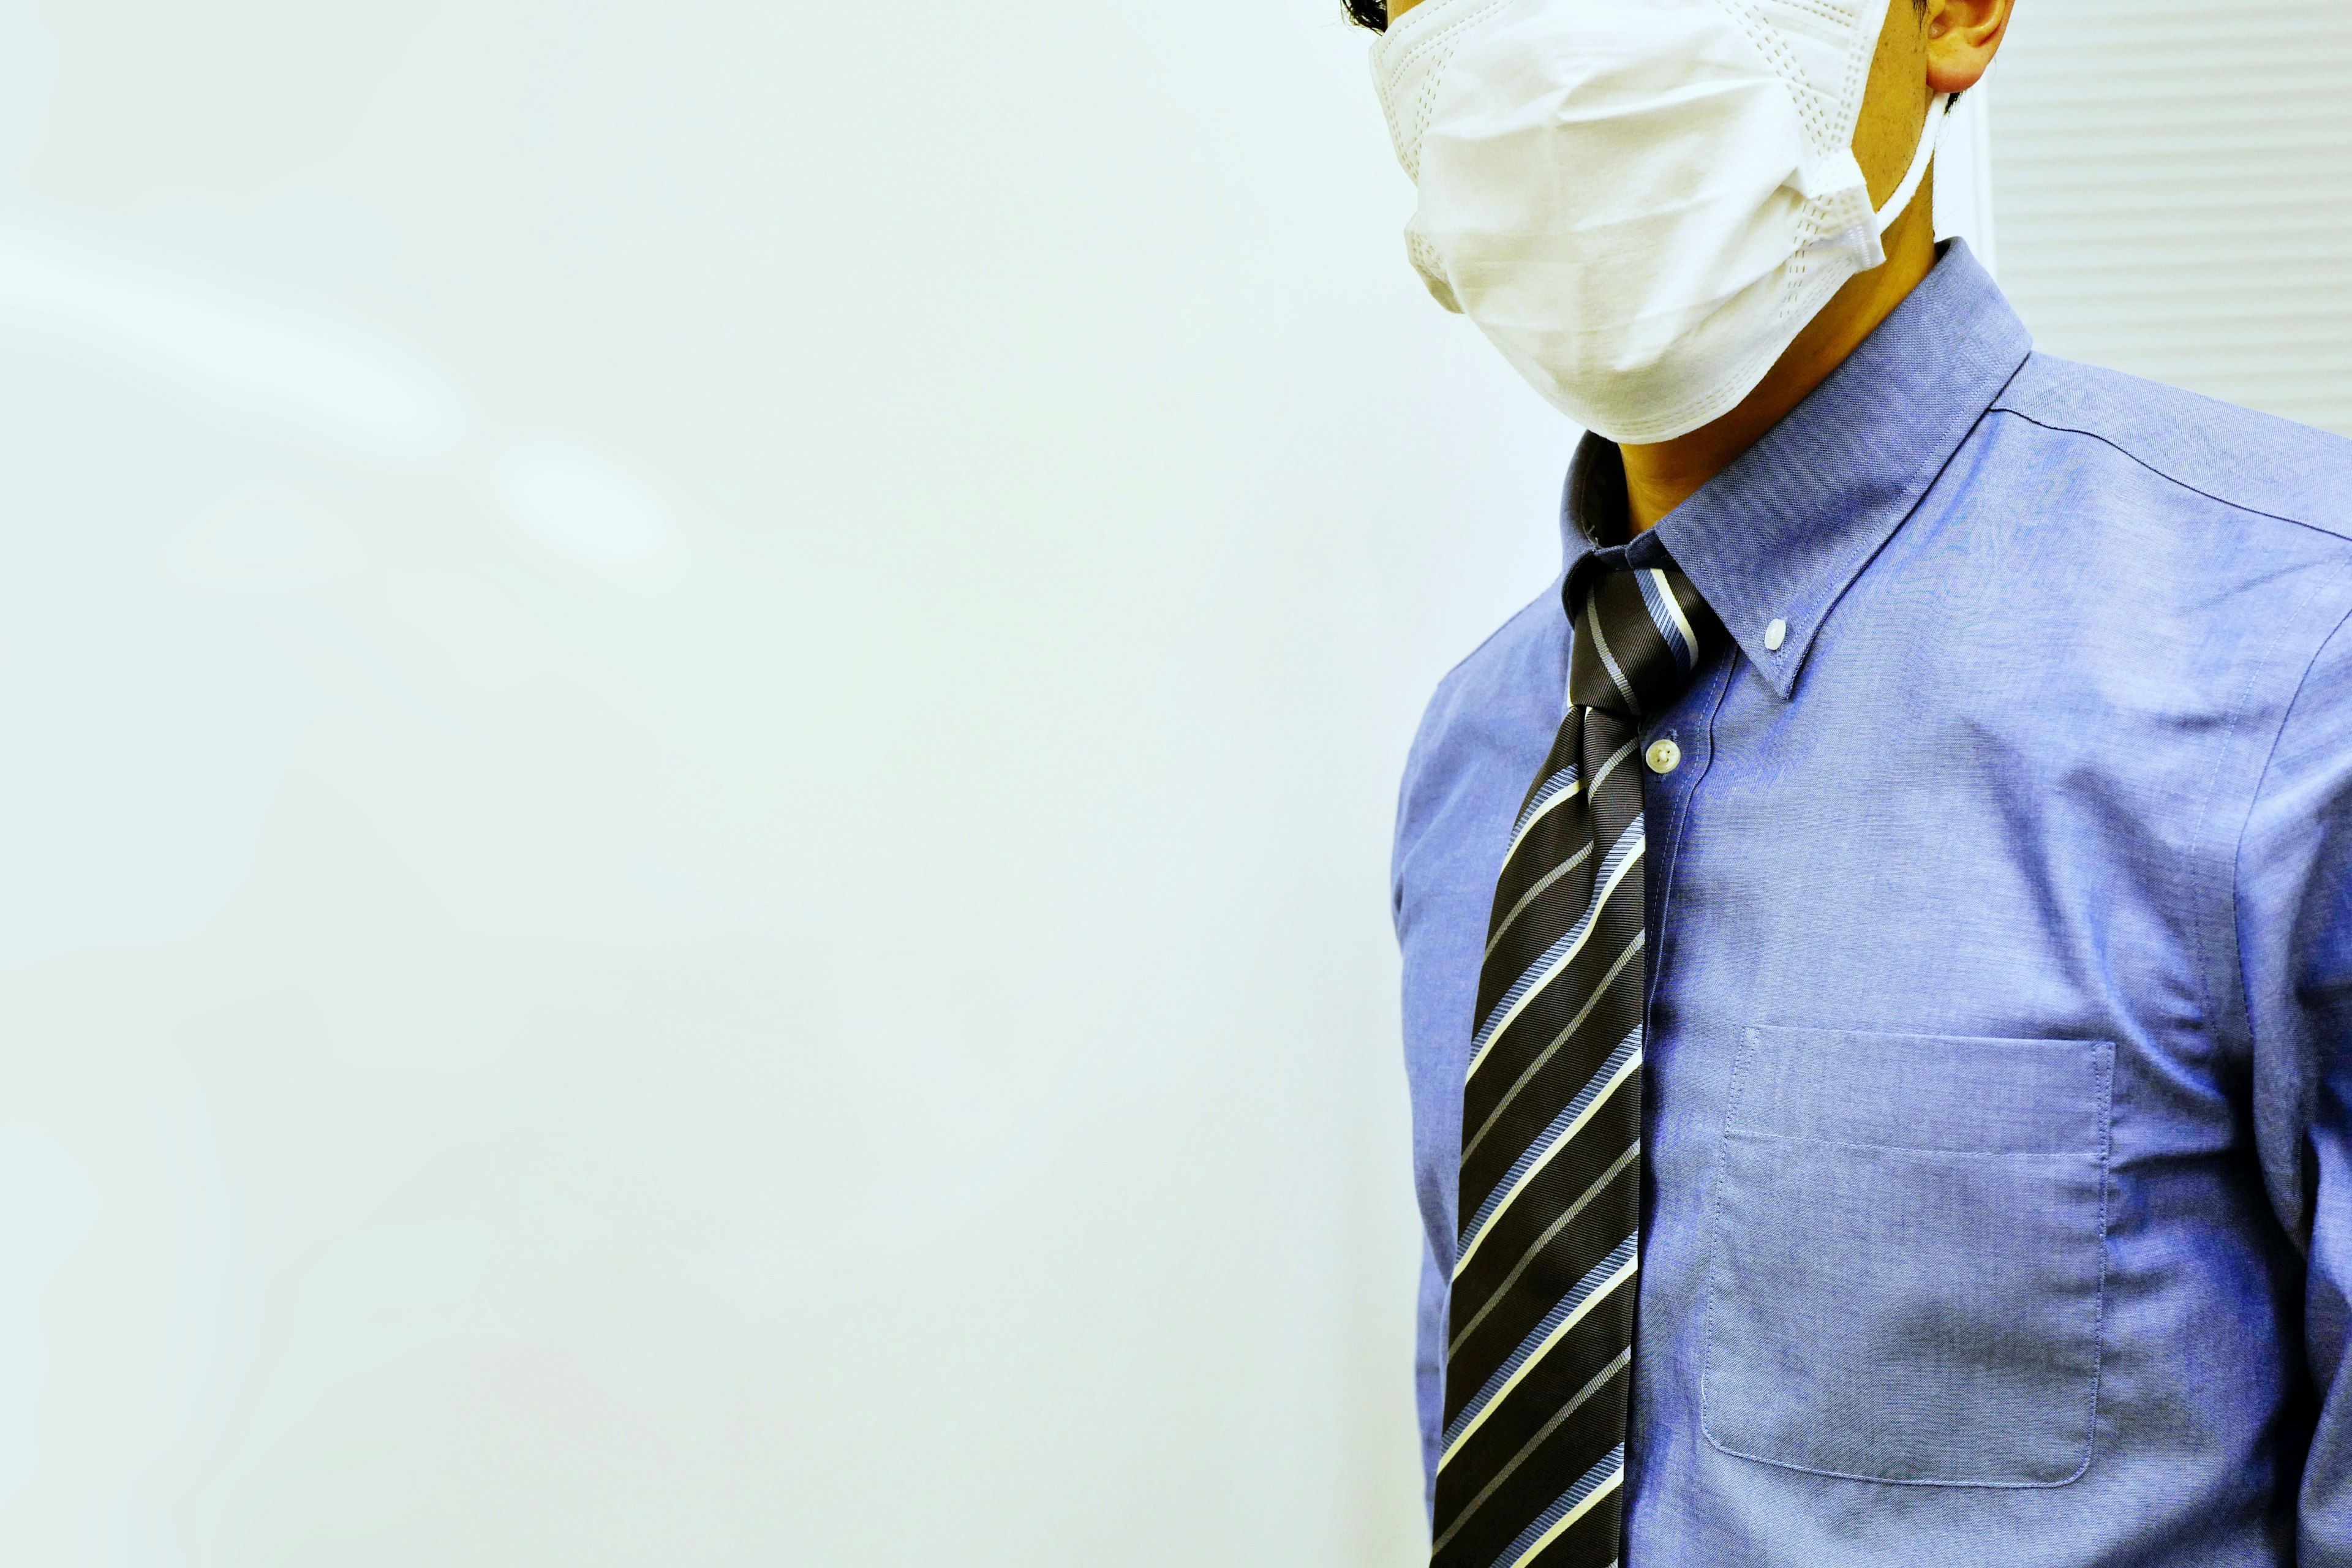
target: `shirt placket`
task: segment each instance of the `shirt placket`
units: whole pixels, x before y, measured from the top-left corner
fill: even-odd
[[[1654,1043],[1657,1029],[1672,1026],[1672,1019],[1657,1016],[1656,1003],[1661,978],[1675,957],[1670,921],[1683,833],[1693,796],[1711,764],[1716,746],[1715,720],[1742,656],[1733,647],[1643,735],[1644,810],[1649,847],[1644,879],[1646,947],[1649,956],[1644,1010],[1645,1032]]]

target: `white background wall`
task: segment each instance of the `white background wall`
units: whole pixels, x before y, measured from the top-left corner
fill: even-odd
[[[1408,1371],[1415,1258],[1384,872],[1392,786],[1418,705],[1441,671],[1548,579],[1565,429],[1413,280],[1397,238],[1407,199],[1337,0],[962,6],[925,2],[0,3],[0,1554],[47,1564],[1409,1564],[1422,1534]]]

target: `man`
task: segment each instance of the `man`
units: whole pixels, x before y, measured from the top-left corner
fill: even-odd
[[[2352,1263],[2352,448],[2331,437],[2041,354],[1965,246],[1935,247],[1926,169],[1941,109],[1983,76],[2010,18],[2000,0],[1398,0],[1373,71],[1418,199],[1408,249],[1435,295],[1467,316],[1587,435],[1569,476],[1563,577],[1444,679],[1412,748],[1401,795],[1394,884],[1426,1258],[1420,1385],[1439,1568],[2194,1564],[2352,1563],[2352,1427],[2341,1385]]]

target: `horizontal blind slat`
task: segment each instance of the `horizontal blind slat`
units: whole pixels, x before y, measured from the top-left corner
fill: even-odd
[[[2003,284],[2043,350],[2121,369],[2352,435],[2352,6],[2327,0],[2242,0],[2226,8],[2179,0],[2036,0],[2019,8],[1990,91],[1993,187]]]

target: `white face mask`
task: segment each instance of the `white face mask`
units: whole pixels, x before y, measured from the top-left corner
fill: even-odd
[[[1420,194],[1407,236],[1410,256],[1441,304],[1467,314],[1538,390],[1576,422],[1618,442],[1658,442],[1696,429],[1735,407],[1845,280],[1885,261],[1881,236],[1912,202],[1927,170],[1948,99],[1937,98],[1909,173],[1885,208],[1875,213],[1851,144],[1888,0],[1423,0],[1374,45],[1373,72],[1400,160]]]

